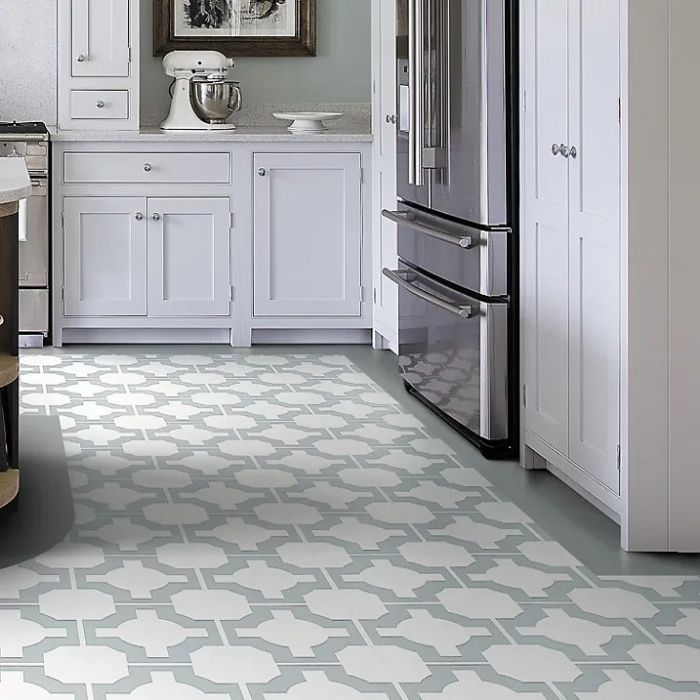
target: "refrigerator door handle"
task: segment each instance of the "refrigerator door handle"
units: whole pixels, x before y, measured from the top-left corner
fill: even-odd
[[[474,239],[470,236],[462,236],[449,233],[419,222],[412,218],[409,212],[391,211],[386,209],[381,212],[383,217],[401,226],[405,225],[433,238],[468,250],[475,247]]]
[[[403,270],[391,270],[385,267],[382,274],[395,283],[400,287],[422,300],[438,307],[465,320],[468,320],[476,317],[472,306],[453,303],[444,300],[412,284],[411,280],[405,278],[404,275],[412,275]]]
[[[424,0],[408,0],[409,4],[409,172],[408,176],[409,184],[418,187],[424,186],[423,159],[425,124],[424,73],[424,30],[425,26],[424,7]]]

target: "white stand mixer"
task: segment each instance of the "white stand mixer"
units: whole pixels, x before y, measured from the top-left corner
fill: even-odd
[[[202,82],[212,81],[211,85],[226,81],[228,70],[234,66],[233,60],[216,51],[174,51],[167,54],[162,62],[166,75],[176,78],[169,115],[161,125],[161,130],[233,130],[236,126],[221,119],[211,120],[198,116],[193,105],[194,96],[193,83],[195,79]],[[240,89],[232,87],[237,83],[225,82],[238,92],[238,109],[240,106]],[[236,107],[223,110],[230,113],[224,117],[231,116]],[[200,110],[206,111],[205,106],[197,105]]]

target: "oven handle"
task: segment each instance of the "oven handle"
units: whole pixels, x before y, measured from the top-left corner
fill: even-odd
[[[399,225],[405,225],[433,238],[459,247],[468,250],[474,248],[474,239],[470,236],[462,236],[445,232],[426,224],[423,224],[410,217],[409,212],[401,212],[397,211],[383,210],[381,215]]]
[[[402,270],[391,270],[385,267],[382,272],[387,278],[394,282],[400,287],[424,301],[434,305],[465,320],[474,318],[473,307],[466,305],[459,305],[445,301],[415,286],[401,275],[406,272]]]

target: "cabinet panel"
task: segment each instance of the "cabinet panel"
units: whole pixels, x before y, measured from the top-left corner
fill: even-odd
[[[526,101],[523,126],[523,273],[524,301],[522,334],[525,349],[524,374],[527,396],[524,426],[564,454],[568,452],[568,180],[566,158],[552,153],[552,145],[568,143],[568,79],[567,72],[568,50],[567,36],[568,18],[567,4],[557,0],[534,0],[523,5],[523,44],[522,75]]]
[[[71,0],[71,73],[73,77],[128,77],[130,60],[129,21],[129,8],[130,0]]]
[[[230,314],[230,213],[229,200],[224,198],[163,198],[148,200],[149,228],[148,237],[149,278],[148,282],[149,316],[225,316]]]
[[[254,218],[254,311],[256,316],[361,316],[361,247],[362,243],[360,154],[329,154],[265,153],[255,155]]]
[[[577,150],[577,157],[570,160],[570,377],[570,458],[589,474],[615,493],[619,493],[619,473],[617,467],[620,421],[620,167],[621,139],[619,119],[620,75],[620,0],[574,0],[571,6],[570,49],[570,142]]]
[[[117,197],[69,197],[64,199],[64,311],[66,316],[81,316],[146,315],[146,226],[145,213],[146,203],[143,198]]]

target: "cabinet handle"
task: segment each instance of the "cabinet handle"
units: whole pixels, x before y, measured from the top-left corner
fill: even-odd
[[[157,222],[161,220],[161,215],[157,213],[154,213],[152,216],[153,221]]]
[[[140,212],[136,213],[135,217],[137,221],[141,221],[144,219],[144,215]]]
[[[144,170],[145,172],[150,173],[152,170],[152,165],[149,163],[145,163],[144,166]]]
[[[103,109],[105,106],[105,102],[101,100],[96,103],[96,107],[99,109]]]
[[[81,54],[76,57],[77,62],[81,63],[85,62],[87,57],[83,54]]]
[[[258,171],[258,175],[261,177],[265,177],[267,173],[267,172],[264,168],[260,168]]]

